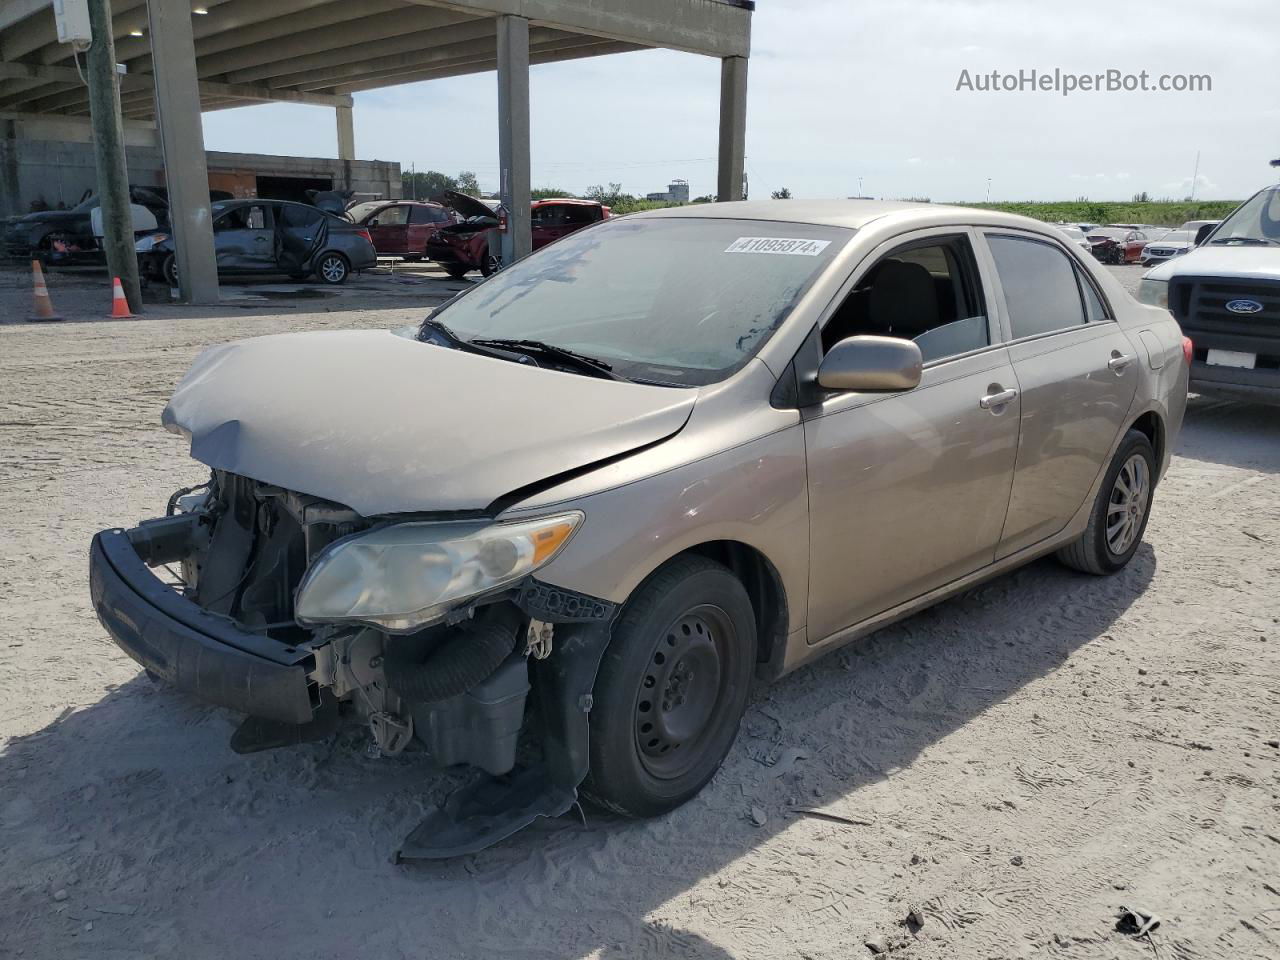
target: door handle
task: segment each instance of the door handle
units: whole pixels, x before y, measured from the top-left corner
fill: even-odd
[[[980,398],[979,404],[982,409],[990,409],[1002,406],[1008,403],[1017,397],[1018,390],[1010,388],[986,395]]]
[[[1109,369],[1115,372],[1120,373],[1134,360],[1134,355],[1124,355],[1114,352],[1107,365]]]
[[[260,236],[255,238],[255,243],[263,243],[267,242],[267,238]]]

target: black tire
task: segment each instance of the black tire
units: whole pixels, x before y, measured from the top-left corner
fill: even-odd
[[[447,264],[444,268],[448,276],[452,279],[458,280],[463,278],[469,272],[469,268],[460,264]]]
[[[350,274],[350,263],[343,254],[332,251],[324,252],[317,260],[314,271],[316,278],[321,282],[327,285],[340,285],[346,282]]]
[[[743,584],[725,567],[704,557],[688,556],[674,561],[647,579],[627,602],[615,626],[594,686],[589,742],[590,772],[582,788],[585,798],[616,813],[634,818],[655,817],[677,808],[698,793],[714,775],[733,744],[745,709],[756,655],[756,633],[753,607]]]
[[[1150,513],[1150,508],[1156,482],[1156,465],[1154,451],[1150,441],[1142,432],[1131,429],[1125,435],[1104,478],[1091,513],[1088,527],[1079,539],[1058,551],[1057,558],[1069,568],[1096,575],[1107,575],[1119,571],[1129,562],[1141,543]],[[1145,496],[1140,506],[1127,501],[1117,482],[1127,467],[1132,472],[1131,461],[1140,457],[1145,466]],[[1121,522],[1127,516],[1131,525],[1121,540],[1108,536],[1108,517],[1119,517]]]
[[[170,253],[163,260],[160,271],[162,279],[171,287],[175,288],[179,286],[179,279],[176,258],[176,254]]]
[[[500,257],[495,255],[491,255],[487,247],[481,256],[480,265],[480,271],[483,277],[487,278],[500,270],[502,266]]]

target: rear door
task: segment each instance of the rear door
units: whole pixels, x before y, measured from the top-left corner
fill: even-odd
[[[425,253],[426,244],[432,235],[449,220],[443,208],[423,204],[410,206],[406,238],[404,252],[412,254]]]
[[[421,246],[413,247],[410,242],[409,231],[410,212],[413,208],[406,204],[397,204],[382,208],[366,221],[365,225],[368,229],[375,249],[380,254],[401,254],[414,250],[422,250]]]
[[[1021,431],[1008,511],[997,557],[1004,557],[1060,532],[1084,503],[1097,476],[1103,470],[1128,415],[1136,389],[1139,369],[1137,350],[1121,330],[1100,291],[1062,244],[1041,237],[1002,229],[985,231],[986,248],[998,283],[1010,355],[1017,378],[1021,405]]]
[[[299,203],[284,202],[279,204],[276,213],[277,227],[275,236],[276,242],[275,267],[288,274],[304,274],[310,271],[314,255],[324,247],[328,240],[328,216],[318,208]]]
[[[537,249],[561,237],[567,232],[565,218],[566,206],[562,204],[540,204],[533,209],[531,216],[532,248]]]

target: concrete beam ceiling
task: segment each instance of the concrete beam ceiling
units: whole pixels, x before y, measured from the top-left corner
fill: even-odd
[[[495,17],[510,14],[530,20],[530,62],[536,64],[650,47],[667,47],[720,57],[745,55],[749,50],[750,10],[723,0],[463,0],[208,0],[199,5],[209,13],[191,17],[202,109],[220,109],[243,103],[274,101],[342,105],[352,92],[496,69]],[[86,111],[87,93],[75,68],[71,46],[57,43],[50,0],[4,0],[0,7],[0,110],[79,115]],[[146,0],[112,0],[112,24],[118,59],[128,71],[121,78],[124,111],[131,117],[149,118],[153,115],[150,41]]]

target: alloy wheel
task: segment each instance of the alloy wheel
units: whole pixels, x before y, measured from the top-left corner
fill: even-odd
[[[1115,556],[1123,556],[1133,545],[1137,538],[1150,501],[1151,487],[1150,469],[1146,457],[1135,453],[1126,460],[1115,479],[1107,507],[1105,535],[1109,551]]]
[[[340,283],[346,278],[347,268],[345,263],[340,257],[332,255],[323,259],[320,266],[320,273],[326,282],[334,284]]]

